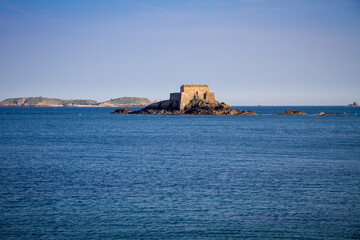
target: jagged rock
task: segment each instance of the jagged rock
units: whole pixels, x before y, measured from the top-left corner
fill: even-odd
[[[359,103],[355,101],[354,103],[353,103],[345,106],[348,107],[360,107],[360,104]]]
[[[347,113],[343,112],[337,113],[322,113],[324,112],[321,113],[315,116],[328,116],[339,115],[343,115],[358,114],[356,113]]]
[[[119,108],[121,109],[117,109],[113,112],[111,113],[114,114],[127,114],[132,112],[132,111],[126,108]]]
[[[217,101],[209,101],[200,99],[198,100],[193,100],[188,104],[185,106],[183,111],[182,112],[183,114],[192,115],[233,115],[237,113],[237,111],[233,110],[230,106],[224,103],[220,103]]]
[[[178,103],[176,101],[170,100],[163,100],[165,101],[156,102],[149,105],[142,110],[165,110],[170,111],[177,110],[178,108]]]
[[[257,113],[253,111],[243,111],[239,114],[237,115],[257,115]]]
[[[176,110],[177,110],[178,104],[176,101],[168,100],[164,100],[166,101],[155,102],[140,110],[134,111],[130,113],[132,114],[175,114]]]
[[[306,115],[308,114],[303,112],[290,109],[291,110],[288,110],[283,113],[277,114],[280,115]]]
[[[176,102],[169,100],[154,103],[140,110],[129,113],[132,114],[153,114],[174,115],[255,115],[256,113],[251,111],[247,111],[235,110],[228,105],[224,103],[220,103],[217,101],[200,99],[196,100],[194,99],[189,103],[185,106],[183,110],[178,110],[178,105]]]

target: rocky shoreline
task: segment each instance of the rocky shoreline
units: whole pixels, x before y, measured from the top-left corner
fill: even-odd
[[[193,100],[182,110],[173,109],[171,105],[164,109],[164,105],[160,102],[152,104],[140,110],[132,111],[127,108],[121,108],[117,109],[110,114],[132,114],[155,115],[257,115],[257,113],[252,111],[244,111],[232,109],[230,106],[224,103],[220,103],[217,101]],[[343,112],[335,113],[324,113],[322,112],[318,114],[311,114],[291,109],[281,113],[275,115],[297,115],[322,116],[345,115],[352,115],[358,113],[347,113]]]

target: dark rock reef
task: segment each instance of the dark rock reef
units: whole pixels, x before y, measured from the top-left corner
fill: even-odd
[[[343,112],[337,113],[328,113],[330,112],[324,113],[322,111],[322,113],[315,115],[318,116],[326,116],[341,115],[345,115],[358,114],[356,113],[347,113]]]
[[[195,100],[193,100],[183,108],[185,109],[183,111],[182,109],[182,114],[189,115],[251,115],[251,113],[249,112],[245,112],[249,114],[246,114],[239,110],[235,110],[233,109],[228,105],[224,103],[225,102],[220,103],[217,101]],[[253,112],[252,112],[252,114],[257,114]]]
[[[250,111],[246,111],[236,110],[232,109],[229,105],[215,101],[211,101],[202,99],[194,100],[193,100],[185,106],[183,110],[178,110],[178,106],[171,101],[163,101],[154,103],[140,110],[131,112],[125,112],[125,110],[118,109],[113,113],[119,113],[140,114],[151,114],[174,115],[256,115],[257,113]]]
[[[331,116],[334,114],[330,113],[323,113],[322,111],[322,113],[315,115],[318,116],[323,116],[328,117],[326,116]]]
[[[289,109],[291,110],[288,110],[283,113],[277,114],[280,115],[306,115],[308,114],[300,111]]]
[[[117,109],[113,112],[110,113],[112,114],[127,114],[133,111],[129,110],[131,109],[123,108],[119,108],[121,109]]]

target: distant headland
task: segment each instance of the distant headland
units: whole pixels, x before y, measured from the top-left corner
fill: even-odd
[[[148,105],[152,103],[149,99],[145,98],[133,97],[122,97],[114,99],[109,100],[104,102],[98,102],[94,100],[86,100],[82,99],[72,100],[66,100],[54,98],[36,97],[23,97],[21,98],[11,98],[4,100],[0,102],[0,107],[143,107]]]

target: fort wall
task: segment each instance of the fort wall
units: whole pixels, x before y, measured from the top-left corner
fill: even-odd
[[[180,103],[181,99],[181,93],[170,93],[170,100],[177,101],[179,101]]]
[[[210,93],[205,93],[205,99],[211,101],[216,101],[215,97],[215,93],[213,92],[208,92]]]
[[[213,92],[209,92],[209,88],[208,85],[182,85],[180,88],[180,92],[174,93],[170,93],[170,99],[149,105],[153,108],[158,108],[167,109],[174,108],[172,109],[182,110],[191,100],[196,99],[202,99],[212,101],[216,101],[215,99],[215,95]]]
[[[180,110],[184,108],[192,99],[200,99],[211,100],[215,100],[215,96],[214,93],[210,93],[208,85],[182,85],[180,89],[180,95],[181,93],[180,102]]]
[[[173,101],[174,103],[174,105],[178,106],[175,108],[180,109],[181,95],[181,93],[170,93],[170,101]]]

